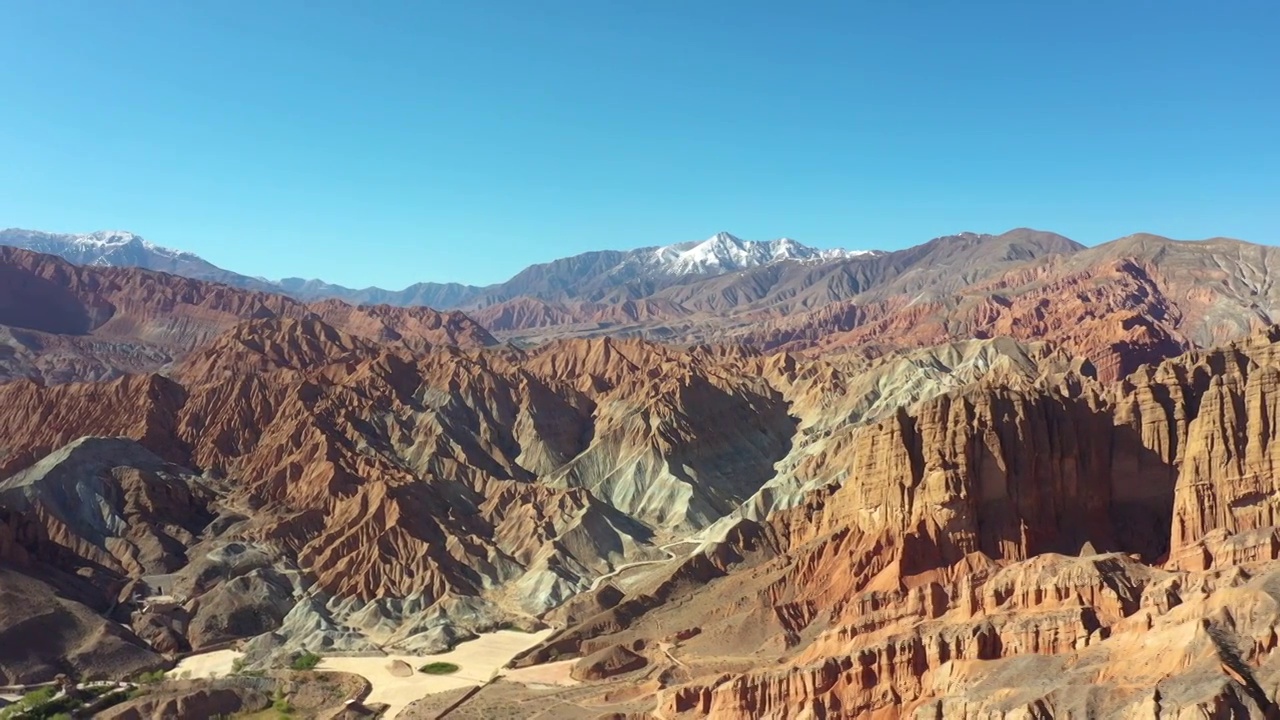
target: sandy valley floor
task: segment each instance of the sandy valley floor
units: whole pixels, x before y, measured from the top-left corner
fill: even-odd
[[[224,677],[232,674],[234,662],[244,654],[239,651],[227,649],[194,655],[180,661],[177,665],[168,675],[172,677],[186,676],[195,679],[203,678]]]
[[[517,653],[538,643],[553,631],[546,630],[535,633],[512,631],[498,631],[461,644],[448,653],[433,655],[399,655],[355,657],[325,656],[315,670],[349,672],[365,677],[373,685],[367,703],[383,703],[389,706],[384,718],[394,718],[408,704],[429,694],[482,685],[491,680]],[[232,674],[234,661],[243,654],[234,650],[222,650],[185,658],[171,673],[174,677],[185,674],[192,678],[223,677]],[[416,672],[417,668],[432,662],[447,662],[459,666],[459,670],[451,675],[437,676]],[[391,672],[396,660],[406,663],[415,671],[403,677]]]
[[[373,686],[367,703],[384,703],[390,706],[384,717],[393,718],[408,704],[429,694],[484,684],[494,677],[497,672],[519,652],[538,643],[550,634],[550,629],[536,633],[526,633],[514,631],[500,631],[483,635],[474,640],[460,644],[452,652],[436,655],[400,655],[376,657],[352,657],[330,656],[323,659],[316,669],[350,672],[367,678]],[[459,672],[443,676],[428,675],[416,672],[417,668],[432,662],[448,662],[459,666]],[[390,670],[396,659],[408,663],[415,671],[410,677],[398,677]]]

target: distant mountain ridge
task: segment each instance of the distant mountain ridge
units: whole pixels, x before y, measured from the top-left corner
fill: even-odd
[[[503,337],[535,343],[562,336],[634,335],[676,343],[739,342],[744,333],[755,334],[783,320],[837,303],[906,303],[944,297],[1029,262],[1077,253],[1085,247],[1056,233],[1019,228],[1000,235],[969,233],[942,237],[902,250],[805,261],[768,263],[733,272],[682,277],[676,280],[647,279],[634,274],[620,282],[610,276],[584,281],[557,296],[552,281],[567,274],[553,266],[535,266],[506,285],[513,298],[492,297],[467,312],[482,325]],[[581,256],[556,263],[581,262]]]
[[[112,255],[143,251],[174,259],[199,260],[198,256],[193,253],[165,248],[151,243],[131,232],[115,230],[104,230],[85,234],[61,235],[32,231],[8,230],[4,232],[14,234],[12,240],[17,240],[20,233],[23,242],[33,247],[29,249],[67,247],[74,248],[86,257],[108,258]],[[88,264],[109,264],[109,262],[87,263]]]
[[[1093,358],[1100,378],[1110,380],[1189,349],[1213,345],[1280,321],[1280,287],[1271,278],[1280,248],[1220,238],[1188,242],[1140,233],[1089,248],[1056,233],[1022,228],[995,235],[968,232],[945,236],[893,252],[856,252],[814,249],[787,239],[752,243],[722,232],[703,241],[620,251],[590,252],[530,266],[507,281],[486,287],[423,282],[401,291],[351,290],[317,281],[285,280],[276,284],[223,271],[193,255],[158,247],[129,233],[107,232],[76,236],[10,230],[0,233],[0,242],[23,245],[88,266],[131,265],[292,297],[317,307],[335,299],[381,312],[393,309],[452,308],[451,319],[397,315],[391,334],[445,333],[454,338],[492,334],[493,338],[527,347],[562,338],[637,337],[678,345],[709,344],[742,345],[764,351],[855,352],[870,358],[904,348],[926,347],[958,338],[1012,337],[1024,341],[1049,340]],[[381,321],[359,320],[377,332]],[[70,326],[84,321],[70,315],[62,319]],[[484,332],[463,326],[473,319]]]
[[[114,230],[106,230],[83,234],[63,234],[11,228],[0,231],[0,244],[57,256],[78,265],[116,267],[135,267],[169,273],[195,279],[216,282],[256,291],[279,291],[277,287],[266,281],[232,272],[218,267],[191,252],[176,250],[154,244],[131,232]]]
[[[61,234],[19,229],[0,230],[0,244],[56,255],[76,264],[143,268],[228,284],[247,289],[283,292],[301,300],[338,299],[357,304],[422,305],[440,309],[483,307],[527,295],[546,300],[580,297],[601,300],[615,287],[638,282],[667,286],[689,278],[713,276],[790,261],[813,262],[881,255],[875,250],[815,249],[786,237],[770,241],[746,241],[724,231],[704,240],[641,248],[635,250],[590,252],[528,267],[508,281],[484,287],[454,283],[421,282],[398,291],[374,287],[354,289],[319,280],[290,277],[275,282],[224,270],[189,252],[174,250],[151,243],[132,233],[121,231],[103,231],[87,234]]]
[[[424,352],[433,347],[469,349],[497,346],[499,341],[461,311],[438,312],[427,307],[353,306],[333,299],[306,304],[278,292],[261,292],[134,267],[122,268],[99,265],[76,265],[54,255],[0,245],[0,383],[24,376],[50,383],[111,379],[122,375],[161,372],[175,360],[209,344],[221,334],[242,323],[268,324],[274,328],[256,349],[277,358],[290,338],[308,333],[318,323],[357,339],[410,352]],[[321,344],[344,345],[321,333],[300,355],[319,352]],[[239,337],[233,333],[226,338],[233,346]]]

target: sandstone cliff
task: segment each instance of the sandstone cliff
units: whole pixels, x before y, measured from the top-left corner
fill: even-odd
[[[1273,514],[1272,417],[1280,331],[1270,330],[1247,341],[1145,367],[1119,384],[978,382],[871,423],[847,428],[794,470],[829,479],[797,504],[774,512],[763,527],[744,520],[725,529],[678,565],[612,600],[605,612],[567,614],[568,630],[526,662],[670,636],[673,630],[692,627],[668,653],[650,655],[664,670],[655,711],[662,716],[761,717],[1063,717],[1205,716],[1270,717],[1280,685],[1280,653],[1275,653],[1280,607],[1274,579],[1280,568],[1280,531]]]

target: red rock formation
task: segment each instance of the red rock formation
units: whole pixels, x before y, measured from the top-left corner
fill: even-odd
[[[601,680],[635,671],[646,666],[645,658],[622,646],[615,645],[597,652],[580,660],[573,670],[573,678],[581,680]]]
[[[312,319],[268,319],[239,325],[173,369],[172,377],[134,376],[104,384],[78,383],[47,387],[28,381],[0,385],[0,422],[8,439],[1,465],[10,473],[84,434],[133,438],[168,460],[229,480],[247,506],[258,509],[257,534],[285,544],[329,593],[364,597],[479,593],[481,581],[470,568],[488,565],[492,583],[510,579],[520,566],[535,566],[548,543],[571,549],[576,542],[560,535],[586,521],[596,534],[623,522],[611,506],[595,502],[586,491],[654,524],[709,522],[752,493],[785,451],[794,426],[780,398],[765,382],[701,358],[643,343],[581,342],[546,349],[527,357],[502,351],[472,354],[449,348],[423,355],[398,354]],[[593,565],[601,551],[586,544],[579,560]],[[602,556],[620,558],[621,546]]]
[[[1274,704],[1280,658],[1273,653],[1280,612],[1272,587],[1280,567],[1280,529],[1275,520],[1272,424],[1280,331],[1272,330],[1247,342],[1171,360],[1107,388],[1086,384],[1079,394],[1032,386],[1017,390],[984,383],[922,403],[917,409],[835,435],[795,469],[800,476],[839,478],[767,521],[777,552],[736,558],[705,589],[679,586],[677,576],[697,564],[691,557],[660,590],[644,588],[597,616],[575,620],[551,648],[557,653],[580,652],[669,634],[672,627],[699,626],[678,658],[685,666],[660,694],[655,712],[666,717],[895,717],[918,708],[921,717],[984,717],[991,712],[1028,712],[1048,717],[1088,712],[1135,713],[1155,705],[1184,712],[1217,712],[1235,706],[1242,715],[1263,717]],[[727,656],[772,657],[779,665],[724,671]],[[1161,692],[1135,697],[1129,688],[1158,684]],[[1081,683],[1100,686],[1087,700],[1078,693]],[[1222,609],[1238,603],[1249,619]],[[1140,666],[1126,665],[1126,654],[1143,660]],[[716,548],[737,546],[727,535]]]
[[[428,308],[354,307],[333,300],[308,306],[281,295],[250,291],[136,268],[77,267],[55,257],[0,246],[0,326],[8,326],[6,343],[15,359],[7,359],[0,352],[0,377],[42,376],[56,381],[111,378],[123,372],[150,372],[205,345],[231,327],[246,320],[323,318],[327,323],[350,334],[419,351],[434,345],[481,347],[497,344],[489,333],[460,312],[442,314]]]
[[[382,343],[399,344],[414,350],[421,351],[437,345],[447,345],[471,348],[492,346],[498,343],[489,332],[467,315],[457,311],[439,312],[427,307],[398,307],[386,305],[370,305],[354,306],[334,300],[312,303],[309,308],[324,322],[351,334]]]

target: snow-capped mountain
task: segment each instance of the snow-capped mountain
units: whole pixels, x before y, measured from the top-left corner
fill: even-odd
[[[643,298],[670,287],[708,280],[717,276],[763,268],[785,262],[817,263],[876,257],[881,252],[816,249],[787,238],[768,241],[745,241],[724,231],[704,240],[625,251],[611,250],[594,251],[530,266],[503,283],[480,287],[450,283],[419,283],[399,291],[374,287],[354,289],[315,280],[292,278],[276,281],[246,276],[219,268],[192,253],[159,246],[127,231],[101,231],[85,234],[59,234],[29,230],[0,230],[0,244],[56,255],[78,265],[138,267],[255,290],[282,293],[306,301],[334,298],[357,304],[425,305],[440,309],[484,307],[523,296],[545,300],[569,298],[602,301]]]
[[[274,287],[269,283],[221,269],[190,252],[171,249],[154,244],[131,232],[107,230],[83,234],[59,234],[13,228],[0,231],[0,244],[58,256],[78,265],[87,265],[144,268],[204,280],[214,281],[254,290],[270,290]]]
[[[721,232],[703,241],[663,246],[651,250],[656,269],[675,275],[725,273],[790,260],[828,260],[876,254],[876,251],[823,250],[809,247],[789,238],[782,238],[770,241],[745,241],[726,232]]]
[[[189,252],[173,250],[156,245],[131,232],[125,231],[104,230],[86,234],[56,234],[16,229],[0,231],[0,240],[3,244],[21,247],[42,253],[58,255],[76,264],[110,266],[141,266],[155,256],[173,260],[202,261],[197,255]]]
[[[594,251],[530,266],[506,282],[479,289],[459,304],[462,309],[485,307],[521,297],[552,301],[565,299],[598,302],[616,302],[676,294],[670,288],[701,283],[720,277],[757,272],[773,275],[765,283],[775,282],[781,274],[807,273],[807,267],[786,267],[871,261],[884,253],[876,251],[823,250],[809,247],[787,238],[769,241],[744,241],[724,231],[704,240],[625,251],[611,250]]]

